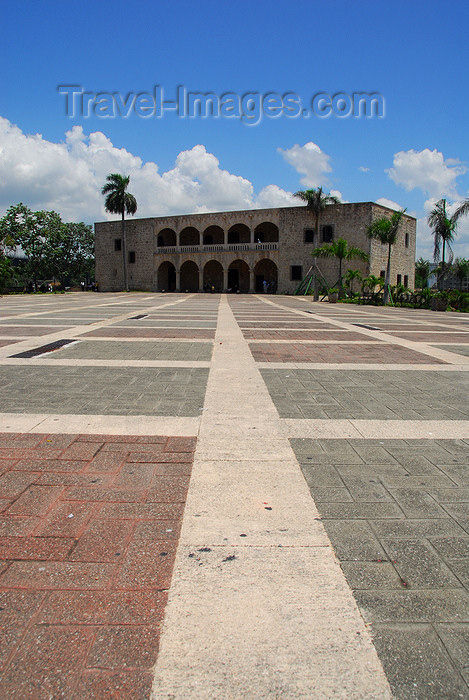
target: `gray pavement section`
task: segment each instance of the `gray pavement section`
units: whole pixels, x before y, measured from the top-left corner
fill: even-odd
[[[391,370],[386,372],[370,370],[326,370],[262,369],[261,373],[280,416],[284,418],[380,419],[431,420],[445,419],[462,420],[469,418],[469,374],[453,371],[441,374],[431,371],[407,371]]]
[[[199,368],[188,369],[182,368],[169,369],[149,368],[68,367],[31,366],[0,366],[0,384],[2,388],[2,412],[18,413],[97,414],[112,415],[199,416],[203,405],[208,374],[208,369]]]
[[[341,565],[365,619],[371,624],[375,645],[396,697],[404,700],[418,698],[469,698],[469,474],[467,468],[469,453],[469,440],[330,440],[292,439],[291,443]]]
[[[212,342],[207,343],[199,342],[158,342],[108,341],[96,341],[84,340],[63,348],[46,357],[50,359],[94,359],[117,360],[159,360],[182,361],[210,361],[212,352]]]

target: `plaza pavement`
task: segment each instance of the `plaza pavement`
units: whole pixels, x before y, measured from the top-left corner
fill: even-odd
[[[462,314],[318,303],[306,298],[258,295],[77,294],[3,297],[0,301],[0,627],[0,698],[396,698],[469,698],[469,401],[469,318]]]

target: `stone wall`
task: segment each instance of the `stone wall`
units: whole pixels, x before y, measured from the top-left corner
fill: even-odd
[[[292,266],[301,266],[301,276],[306,275],[313,262],[311,251],[322,242],[316,231],[313,242],[305,243],[305,229],[315,229],[314,216],[304,206],[188,215],[126,220],[127,255],[134,252],[136,261],[127,263],[129,288],[135,290],[158,291],[158,267],[165,261],[173,264],[178,274],[181,267],[187,261],[195,262],[199,268],[200,290],[203,283],[203,267],[213,259],[221,264],[225,272],[224,283],[226,287],[228,267],[236,260],[243,260],[249,266],[251,273],[250,291],[255,289],[254,266],[262,260],[272,260],[278,268],[278,293],[293,293],[300,281],[292,279]],[[321,215],[319,227],[332,226],[334,239],[342,237],[351,245],[361,248],[370,255],[370,263],[354,260],[343,263],[343,275],[348,268],[360,270],[365,277],[369,273],[378,275],[386,266],[387,249],[366,237],[366,229],[375,218],[391,215],[391,210],[372,203],[330,205]],[[95,223],[96,251],[96,277],[101,291],[116,291],[123,288],[122,251],[115,250],[114,241],[121,238],[121,221]],[[408,276],[409,286],[414,287],[414,273],[416,220],[405,215],[403,229],[392,253],[391,282],[396,283],[397,274]],[[224,232],[223,245],[158,248],[158,233],[167,228],[175,232],[179,243],[179,235],[187,226],[199,230],[201,243],[204,230],[213,225],[220,226]],[[255,228],[265,222],[270,222],[279,228],[278,244],[257,245]],[[228,230],[236,224],[246,224],[251,232],[249,245],[241,246],[228,245]],[[338,282],[338,260],[318,258],[316,262],[330,287]],[[405,246],[407,232],[409,246]]]

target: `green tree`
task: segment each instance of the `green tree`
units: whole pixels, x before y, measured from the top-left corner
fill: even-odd
[[[388,245],[388,254],[384,290],[383,304],[387,304],[389,299],[391,256],[392,246],[395,244],[401,223],[402,217],[406,210],[395,211],[390,218],[384,217],[375,220],[367,229],[367,235],[370,239],[374,239],[378,241],[383,245]]]
[[[125,291],[128,291],[125,226],[125,213],[133,215],[137,210],[137,202],[134,196],[126,191],[131,177],[114,173],[107,176],[106,182],[101,191],[103,195],[106,195],[105,204],[106,211],[113,213],[120,214],[122,221],[122,245],[123,261],[124,287]]]
[[[461,257],[458,257],[455,261],[453,266],[454,274],[458,278],[460,285],[460,289],[462,292],[463,281],[469,277],[469,260]]]
[[[379,287],[379,292],[383,288],[384,284],[383,278],[373,275],[369,275],[362,280],[362,291],[363,293],[367,290],[374,295],[376,287]]]
[[[446,209],[446,200],[442,199],[438,201],[428,217],[428,224],[432,230],[434,238],[434,262],[439,263],[441,254],[441,262],[440,271],[438,275],[438,288],[442,288],[444,278],[447,272],[447,265],[451,265],[453,257],[451,243],[454,239],[457,222],[454,216],[448,217]],[[448,261],[445,261],[446,248],[449,252]]]
[[[87,280],[91,275],[94,262],[94,237],[92,227],[81,222],[77,223],[62,223],[58,226],[48,236],[45,255],[46,261],[47,276],[57,278],[64,286],[67,282]]]
[[[48,262],[48,249],[50,238],[55,235],[56,230],[63,226],[59,215],[53,211],[32,211],[25,205],[21,203],[10,207],[0,223],[0,230],[7,231],[16,246],[20,247],[26,256],[23,266],[24,274],[34,282],[34,290],[38,291],[38,280],[49,275]]]
[[[353,286],[354,280],[361,281],[363,278],[361,272],[358,270],[348,269],[344,277],[345,283],[350,289],[350,295],[353,296]]]
[[[314,257],[337,258],[339,262],[339,296],[343,297],[342,270],[342,265],[344,260],[347,261],[353,259],[360,259],[364,261],[368,261],[368,255],[361,249],[357,247],[349,246],[346,240],[342,238],[340,238],[330,244],[324,244],[320,247],[314,249],[311,254]]]
[[[415,262],[415,267],[416,287],[425,288],[428,286],[428,279],[430,272],[430,262],[421,257]]]
[[[319,226],[320,218],[321,214],[327,206],[335,204],[340,204],[339,198],[333,195],[324,193],[322,187],[315,189],[314,188],[303,191],[298,191],[293,195],[305,202],[306,206],[313,214],[315,218],[315,230],[318,242],[320,233]]]

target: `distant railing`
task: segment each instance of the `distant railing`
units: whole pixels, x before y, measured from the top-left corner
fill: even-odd
[[[262,243],[259,242],[255,243],[222,244],[200,245],[166,246],[157,246],[155,253],[163,255],[178,253],[231,252],[230,251],[246,252],[263,250],[266,251],[273,251],[278,250],[278,242],[266,242]]]

